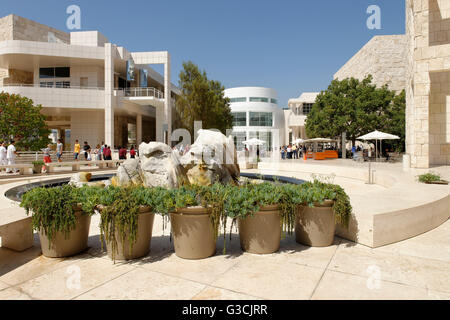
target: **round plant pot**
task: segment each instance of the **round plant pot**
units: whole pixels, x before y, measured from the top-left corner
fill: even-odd
[[[148,254],[150,250],[152,233],[154,218],[154,213],[151,212],[149,207],[141,207],[138,217],[137,230],[136,242],[132,246],[130,251],[129,233],[126,231],[125,241],[123,242],[117,230],[115,232],[115,236],[117,244],[114,260],[127,260],[136,259],[144,256]],[[109,257],[112,259],[113,255],[112,245],[110,241],[106,241],[107,252]]]
[[[51,242],[43,230],[38,231],[43,255],[47,257],[56,258],[60,258],[75,255],[85,250],[87,247],[89,232],[91,217],[85,214],[79,209],[75,213],[77,220],[76,226],[74,230],[72,230],[67,238],[63,232],[57,232],[53,240]]]
[[[280,213],[278,205],[270,205],[262,208],[252,216],[249,216],[243,219],[241,218],[238,219],[238,226],[240,239],[240,243],[242,250],[250,253],[261,254],[269,254],[278,251],[280,246],[281,232]]]
[[[335,219],[332,207],[335,201],[326,200],[323,204],[316,203],[314,207],[304,206],[300,206],[296,216],[295,229],[296,240],[298,243],[314,247],[324,247],[332,245],[334,241],[335,229]]]
[[[33,173],[35,174],[42,173],[42,170],[43,164],[39,164],[41,165],[33,165]]]
[[[175,253],[178,257],[186,259],[201,259],[209,257],[215,254],[216,250],[216,239],[214,236],[214,229],[210,219],[210,213],[207,208],[199,207],[180,208],[175,212],[170,213],[172,235],[174,242]]]

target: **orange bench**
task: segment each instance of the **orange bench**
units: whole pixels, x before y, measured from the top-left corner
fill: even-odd
[[[325,158],[336,159],[338,158],[338,152],[335,150],[326,150],[323,152],[325,156]]]

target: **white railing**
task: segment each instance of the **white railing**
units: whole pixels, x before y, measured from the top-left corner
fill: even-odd
[[[157,89],[152,87],[144,88],[135,87],[133,88],[128,88],[124,89],[123,88],[125,97],[154,97],[158,99],[164,99],[164,95],[163,92],[162,92]]]
[[[38,88],[57,89],[77,89],[96,90],[104,90],[104,87],[93,87],[75,86],[65,86],[67,87],[62,86],[58,86],[54,85],[55,86],[49,86],[38,84],[23,84],[17,83],[19,84],[4,84],[0,87],[23,87]]]

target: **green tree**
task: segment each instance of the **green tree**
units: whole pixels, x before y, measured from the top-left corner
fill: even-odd
[[[183,69],[179,75],[179,86],[182,92],[176,102],[176,109],[177,115],[175,121],[175,126],[185,128],[190,131],[192,138],[194,135],[194,121],[202,121],[202,128],[207,129],[217,129],[225,134],[227,129],[232,128],[232,121],[233,119],[229,105],[229,99],[224,97],[224,88],[219,81],[211,80],[208,79],[205,71],[200,71],[197,65],[190,61],[183,63]]]
[[[0,139],[4,141],[8,141],[12,139],[16,140],[16,145],[19,150],[30,150],[35,151],[45,147],[50,141],[49,137],[50,131],[45,122],[45,116],[41,113],[42,105],[34,105],[31,99],[19,95],[2,92],[0,94]]]
[[[309,138],[320,137],[327,137],[338,138],[345,132],[347,137],[354,145],[357,137],[368,133],[374,130],[379,130],[398,135],[404,139],[396,144],[404,150],[405,95],[404,91],[397,96],[395,92],[388,89],[387,85],[379,88],[372,84],[372,76],[370,75],[361,81],[354,78],[349,78],[342,80],[333,80],[326,91],[322,91],[318,96],[314,105],[306,121],[306,132]]]

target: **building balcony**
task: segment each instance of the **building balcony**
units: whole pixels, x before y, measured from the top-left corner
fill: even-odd
[[[164,99],[164,93],[155,88],[151,87],[145,88],[136,87],[134,88],[129,88],[123,89],[124,91],[124,96],[127,97],[152,97],[158,99]]]
[[[104,88],[96,87],[65,87],[61,86],[51,87],[46,87],[39,84],[7,84],[0,86],[0,90],[12,94],[17,94],[32,99],[35,104],[40,104],[44,107],[65,108],[77,108],[100,109],[104,108],[105,95]]]

